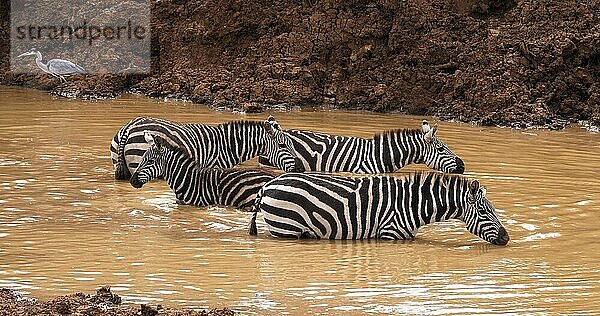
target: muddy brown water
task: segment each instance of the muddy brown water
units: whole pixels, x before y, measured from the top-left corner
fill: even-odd
[[[130,96],[104,101],[79,101],[56,98],[37,91],[0,87],[0,285],[42,299],[78,291],[93,292],[96,287],[107,284],[128,303],[146,303],[197,308],[228,306],[244,314],[462,314],[526,314],[568,313],[595,314],[600,312],[599,178],[600,160],[600,136],[575,126],[559,132],[478,127],[467,124],[440,122],[438,135],[466,161],[467,176],[480,178],[512,238],[507,247],[492,246],[468,233],[461,222],[436,223],[420,230],[416,240],[405,242],[361,241],[312,241],[280,240],[268,236],[259,217],[259,236],[246,235],[249,214],[219,207],[200,208],[178,205],[165,182],[154,182],[139,190],[114,179],[108,149],[113,134],[133,116],[145,115],[185,122],[219,123],[240,118],[264,119],[267,114],[241,115],[210,110],[205,107],[181,102],[166,102]],[[299,128],[365,137],[384,129],[419,126],[421,117],[351,112],[272,112],[284,128]],[[397,174],[426,168],[410,166]]]

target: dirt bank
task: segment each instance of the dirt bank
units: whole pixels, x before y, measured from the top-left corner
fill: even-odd
[[[150,96],[179,98],[214,107],[249,107],[258,111],[263,105],[287,107],[301,106],[399,112],[420,115],[434,115],[442,118],[476,122],[484,125],[561,127],[570,122],[588,120],[600,125],[600,2],[567,0],[489,0],[327,1],[311,0],[279,1],[205,0],[152,1],[153,55],[153,74],[145,77],[98,75],[76,77],[64,85],[46,75],[13,75],[8,72],[8,61],[4,57],[0,66],[4,74],[0,82],[49,90],[60,95],[81,97],[110,96],[133,90]],[[0,54],[7,54],[7,1],[3,0],[0,14],[3,18]]]
[[[58,296],[46,302],[40,302],[34,299],[28,298],[24,298],[19,294],[11,290],[4,289],[0,289],[0,316],[29,315],[43,315],[54,316],[71,315],[75,316],[79,315],[94,316],[158,316],[162,315],[167,316],[230,316],[234,315],[233,311],[226,309],[215,309],[208,311],[196,311],[185,309],[175,309],[158,306],[139,305],[135,306],[121,304],[121,299],[118,295],[111,293],[109,287],[104,287],[99,289],[95,295],[80,293],[64,296]]]

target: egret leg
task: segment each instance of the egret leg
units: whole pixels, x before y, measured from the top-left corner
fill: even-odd
[[[58,75],[51,72],[47,72],[50,74],[54,77],[57,78],[62,82],[61,76]]]

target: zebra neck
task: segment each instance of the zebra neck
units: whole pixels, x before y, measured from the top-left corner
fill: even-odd
[[[216,204],[218,196],[217,187],[218,175],[214,174],[219,170],[207,169],[203,169],[198,166],[195,160],[191,158],[181,151],[172,151],[166,156],[165,179],[170,187],[176,195],[177,199],[187,204],[200,205],[207,205]]]
[[[261,152],[266,137],[264,127],[260,124],[250,121],[239,121],[223,125],[225,141],[224,143],[227,144],[227,149],[225,153],[228,157],[230,163],[228,167],[232,167],[238,164],[258,156]]]
[[[406,217],[411,219],[408,223],[404,223],[406,228],[410,231],[415,232],[420,227],[432,223],[446,221],[452,219],[462,219],[466,204],[467,194],[467,185],[466,180],[456,177],[450,177],[433,173],[426,174],[418,174],[403,180],[401,185],[405,188],[409,187],[408,194],[399,199],[397,209],[401,212],[406,209],[406,204],[409,204],[410,214]],[[398,216],[402,219],[402,215]]]
[[[394,172],[409,164],[416,163],[423,163],[423,148],[425,144],[423,136],[421,132],[417,130],[401,130],[399,131],[391,131],[375,137],[372,140],[370,154],[371,165],[376,168],[373,172]]]

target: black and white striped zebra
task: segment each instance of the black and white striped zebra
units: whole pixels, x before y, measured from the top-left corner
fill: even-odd
[[[273,179],[275,175],[261,170],[249,169],[226,169],[200,168],[194,159],[190,157],[183,149],[171,145],[161,138],[146,133],[145,138],[149,146],[144,154],[140,163],[130,180],[131,185],[136,188],[140,188],[146,183],[154,179],[163,178],[174,192],[179,203],[201,206],[216,205],[231,206],[239,208],[247,208],[253,205],[257,194],[263,184]]]
[[[120,180],[129,179],[131,175],[136,169],[148,145],[144,138],[144,132],[147,131],[186,151],[190,156],[195,158],[201,168],[231,168],[258,155],[267,156],[270,161],[275,161],[275,166],[285,171],[304,172],[301,163],[297,162],[290,138],[283,133],[280,126],[271,115],[265,122],[251,121],[235,121],[215,126],[199,124],[181,124],[157,118],[141,117],[134,118],[120,129],[112,140],[110,148],[112,161],[115,169],[115,179]]]
[[[373,173],[390,173],[412,163],[423,163],[433,169],[447,173],[463,174],[465,169],[464,162],[447,145],[436,137],[437,127],[431,128],[425,119],[421,129],[407,130],[408,129],[387,131],[375,135],[369,139],[343,136],[297,130],[288,130],[284,131],[292,140],[297,156],[302,163],[306,171],[333,172]],[[264,165],[273,165],[267,157],[260,157],[259,162]]]
[[[387,176],[378,176],[354,178],[312,173],[289,173],[280,176],[265,184],[258,195],[250,228],[250,234],[256,234],[256,213],[261,212],[271,234],[278,237],[345,239],[366,239],[370,238],[393,239],[414,239],[419,227],[430,223],[454,219],[463,220],[471,233],[493,244],[504,245],[508,243],[509,236],[497,217],[494,206],[485,197],[486,191],[477,180],[470,180],[461,177],[434,173],[415,173],[402,178]]]

